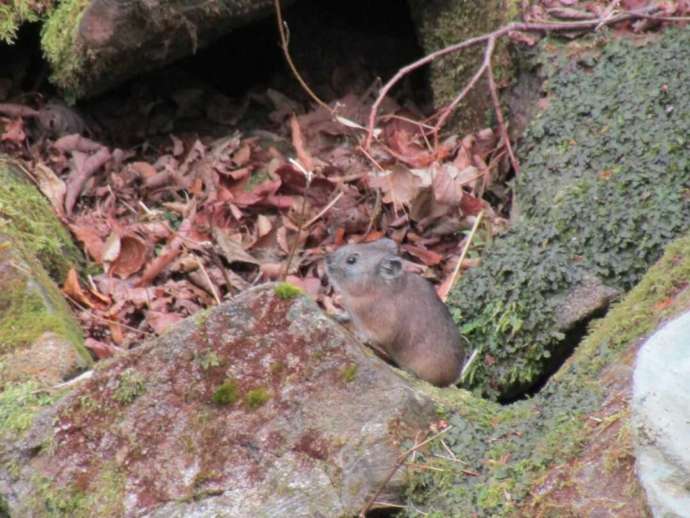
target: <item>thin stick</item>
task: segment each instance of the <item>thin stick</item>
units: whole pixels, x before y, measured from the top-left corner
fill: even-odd
[[[520,168],[519,163],[513,151],[510,139],[503,115],[492,69],[490,66],[487,70],[487,77],[489,85],[489,89],[501,134],[505,142],[506,147],[515,175],[519,175]],[[494,38],[491,38],[487,46],[493,46],[492,42]]]
[[[80,303],[69,295],[63,292],[63,294],[66,298],[81,310],[93,317],[104,322],[118,324],[124,328],[136,333],[139,333],[153,337],[157,336],[156,334],[143,330],[132,327],[122,323],[114,319],[107,318],[99,315],[95,313],[85,306]]]
[[[216,288],[209,275],[206,269],[201,261],[198,257],[195,257],[196,262],[202,273],[208,285],[210,291],[216,301],[217,304],[220,305],[221,301],[217,292]]]
[[[300,210],[298,232],[293,245],[290,249],[283,274],[281,280],[285,281],[289,273],[291,265],[302,238],[303,233],[306,228],[304,221],[306,213],[306,199],[309,192],[312,180],[314,175],[312,171],[308,171],[298,160],[290,159],[290,163],[298,169],[305,177],[305,189],[303,190],[301,212]]]
[[[537,23],[513,22],[492,32],[477,36],[435,51],[420,59],[402,68],[384,85],[375,101],[371,107],[367,127],[367,135],[364,146],[368,150],[374,137],[374,128],[378,111],[384,99],[393,87],[405,76],[411,72],[439,58],[483,43],[492,39],[496,40],[512,31],[535,32],[545,33],[552,32],[593,29],[602,21],[599,19],[568,22]],[[608,18],[603,25],[609,25],[631,19],[648,17],[660,9],[655,6],[649,6],[641,10],[627,12]]]
[[[325,214],[331,208],[336,204],[339,199],[343,196],[344,192],[342,190],[338,195],[321,210],[317,215],[312,218],[304,225],[305,229],[308,228]]]
[[[483,209],[478,215],[461,253],[460,257],[451,276],[450,280],[448,284],[448,288],[447,292],[443,294],[442,300],[445,302],[455,282],[460,270],[461,265],[466,255],[473,238],[478,228],[484,213]]]
[[[290,55],[288,37],[285,29],[286,25],[283,19],[280,0],[274,0],[274,1],[278,30],[280,37],[282,50],[289,67],[299,84],[312,99],[318,104],[333,114],[331,107],[318,97],[306,83],[299,72]]]
[[[430,442],[434,440],[451,429],[453,426],[449,426],[420,443],[412,447],[401,455],[391,471],[389,473],[384,481],[362,509],[359,514],[359,518],[365,518],[367,513],[385,487],[407,458],[411,454],[415,452]]]

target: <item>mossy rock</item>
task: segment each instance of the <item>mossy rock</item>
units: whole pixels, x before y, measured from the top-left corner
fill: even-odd
[[[439,405],[439,412],[451,427],[442,437],[445,446],[438,442],[414,462],[420,468],[409,481],[407,510],[402,516],[416,516],[419,509],[434,517],[493,516],[591,516],[590,510],[597,508],[601,515],[646,516],[644,496],[635,476],[628,406],[635,353],[643,338],[668,319],[690,307],[690,291],[687,286],[690,270],[690,236],[685,236],[669,245],[663,258],[648,272],[637,286],[601,320],[594,322],[588,335],[569,360],[534,398],[503,406],[472,396],[468,391],[431,390]]]
[[[91,364],[91,357],[84,347],[80,329],[62,295],[49,274],[61,282],[69,267],[79,266],[80,255],[46,201],[33,185],[24,180],[18,165],[8,161],[0,161],[0,286],[0,391],[8,384],[29,381],[55,384]]]
[[[563,330],[557,323],[558,299],[593,276],[613,289],[626,290],[636,284],[650,265],[659,258],[668,242],[682,233],[690,223],[690,106],[687,102],[690,91],[690,29],[672,30],[644,45],[626,41],[615,41],[579,65],[567,56],[568,46],[559,55],[548,51],[556,46],[548,40],[543,44],[540,57],[549,75],[547,83],[550,105],[531,123],[520,152],[524,165],[514,187],[521,214],[518,224],[492,244],[481,266],[468,272],[451,293],[448,301],[453,314],[473,348],[481,352],[466,378],[469,388],[494,398],[507,397],[540,381],[552,355],[563,354]],[[575,42],[578,50],[586,44]]]
[[[35,258],[56,282],[62,283],[71,267],[79,267],[83,262],[83,257],[72,241],[70,235],[55,215],[47,201],[34,185],[27,180],[27,175],[22,171],[23,165],[0,154],[0,235],[8,236],[21,250],[26,258]]]
[[[41,45],[52,70],[51,81],[63,91],[66,97],[73,99],[92,96],[107,90],[138,74],[162,67],[180,58],[190,55],[231,30],[272,12],[273,4],[270,0],[214,0],[201,4],[187,0],[176,2],[148,2],[141,0],[114,2],[107,0],[62,0],[46,19],[42,30]]]
[[[477,2],[466,0],[409,0],[412,17],[417,29],[418,39],[426,54],[477,36],[490,32],[509,22],[519,14],[518,2],[514,0],[491,0],[484,2]],[[455,98],[480,66],[483,58],[484,46],[479,46],[458,52],[432,62],[430,66],[430,79],[435,107],[442,107]],[[453,121],[455,126],[467,131],[491,125],[493,118],[493,110],[486,80],[482,79],[461,104]],[[512,61],[504,41],[499,41],[493,57],[494,73],[497,82],[501,85],[509,83],[513,73]]]

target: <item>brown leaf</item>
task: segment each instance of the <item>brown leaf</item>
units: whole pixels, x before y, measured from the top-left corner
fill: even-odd
[[[409,204],[419,193],[422,185],[421,180],[410,172],[410,170],[400,165],[395,165],[391,170],[380,173],[372,173],[369,177],[369,185],[374,188],[380,188],[384,194],[384,201],[387,203],[393,203],[396,207]]]
[[[117,258],[113,260],[110,266],[109,272],[123,279],[126,279],[141,269],[147,261],[150,249],[149,245],[142,238],[132,232],[124,234],[120,239],[120,249]]]
[[[306,170],[311,172],[314,168],[314,163],[312,157],[306,149],[300,126],[297,117],[293,114],[290,121],[292,141],[293,146],[297,154],[299,161]]]
[[[103,359],[108,358],[120,352],[125,352],[119,348],[98,340],[89,337],[84,340],[84,345],[95,354],[98,359]]]
[[[441,263],[443,256],[432,251],[418,246],[409,245],[405,245],[401,248],[406,252],[422,261],[426,266],[434,266]]]
[[[0,137],[0,141],[7,141],[15,143],[21,143],[25,140],[26,136],[24,129],[23,119],[19,118],[9,121],[4,127],[4,131]]]
[[[59,217],[64,217],[64,201],[66,189],[64,182],[55,174],[53,170],[40,161],[35,167],[33,171],[41,191],[49,200],[53,208]]]
[[[118,233],[113,231],[110,234],[106,240],[102,250],[102,259],[103,263],[111,263],[119,256],[121,247],[121,242]]]
[[[226,260],[231,264],[237,262],[259,265],[259,261],[250,254],[246,252],[240,243],[232,239],[228,234],[228,232],[217,227],[213,227],[212,232],[214,238],[221,249]]]
[[[235,165],[239,167],[244,166],[248,162],[251,157],[251,147],[247,144],[243,144],[232,156],[232,161]]]
[[[155,333],[160,335],[176,323],[180,321],[183,317],[175,313],[148,310],[146,314],[146,318],[147,322],[153,329]]]
[[[151,178],[158,174],[156,168],[147,162],[141,161],[130,163],[129,167],[133,170],[143,179]]]
[[[458,206],[463,196],[462,181],[460,171],[451,163],[446,163],[439,166],[434,167],[434,173],[432,183],[433,191],[435,200],[443,204],[453,207]]]
[[[468,193],[464,193],[464,194],[460,203],[460,207],[463,214],[468,215],[476,215],[482,210],[484,206],[484,201]]]
[[[80,285],[76,270],[74,268],[70,268],[63,285],[62,289],[65,294],[80,304],[93,309],[93,305],[87,295],[85,294]]]
[[[82,243],[88,254],[95,262],[101,264],[103,260],[104,244],[97,230],[92,226],[72,224],[69,224],[69,228],[76,238]]]
[[[111,320],[109,320],[108,325],[112,339],[116,344],[120,345],[124,342],[124,338],[122,328],[119,322]]]
[[[263,237],[267,235],[271,231],[272,227],[272,219],[260,213],[257,218],[256,227],[257,227],[258,237]]]

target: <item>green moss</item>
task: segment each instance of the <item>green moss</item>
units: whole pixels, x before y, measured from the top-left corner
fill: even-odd
[[[262,387],[257,387],[259,388],[252,389],[247,392],[244,399],[246,405],[251,409],[256,409],[262,406],[270,399],[270,395],[266,389]]]
[[[580,285],[585,275],[594,275],[610,286],[628,290],[660,256],[666,245],[690,226],[690,164],[687,152],[690,130],[690,84],[677,74],[678,67],[690,66],[690,29],[667,31],[659,40],[639,49],[628,42],[614,42],[602,50],[595,67],[582,70],[566,60],[552,70],[548,83],[551,99],[548,109],[532,122],[522,147],[523,168],[514,186],[522,215],[518,224],[492,244],[480,267],[467,271],[447,300],[466,337],[485,361],[474,362],[466,386],[493,398],[523,390],[539,379],[552,354],[559,351],[563,338],[556,323],[559,296]]]
[[[74,245],[68,233],[56,217],[53,211],[45,199],[37,189],[23,178],[20,167],[12,162],[0,158],[0,233],[10,236],[14,242],[19,244],[27,257],[36,257],[55,282],[62,283],[70,267],[78,267],[82,261],[81,254]]]
[[[356,364],[351,364],[347,366],[342,370],[342,377],[344,381],[348,383],[354,380],[356,376],[358,368]]]
[[[51,2],[46,2],[23,0],[15,0],[8,3],[0,3],[0,42],[11,44],[15,42],[19,28],[23,23],[30,22],[35,22],[39,20],[43,14],[51,4]]]
[[[79,22],[85,8],[90,0],[62,0],[42,28],[41,42],[44,55],[50,64],[53,72],[51,78],[54,83],[66,91],[75,95],[80,92],[80,86],[77,78],[83,63],[83,57],[75,43]]]
[[[690,290],[686,288],[690,273],[690,234],[671,243],[662,257],[623,301],[613,307],[605,318],[595,324],[572,358],[534,398],[504,407],[472,396],[468,392],[433,389],[428,394],[444,404],[449,431],[441,437],[457,458],[450,459],[447,449],[437,442],[414,463],[432,465],[435,469],[415,472],[408,486],[409,507],[403,516],[415,516],[414,509],[421,508],[433,515],[448,517],[481,516],[521,516],[521,506],[549,468],[572,462],[590,438],[592,432],[582,423],[586,416],[598,410],[603,400],[601,374],[605,367],[618,363],[631,346],[673,315],[690,306]],[[608,453],[603,466],[613,466],[630,454],[629,428],[623,427],[620,433],[620,450]],[[626,416],[618,412],[608,417],[611,422]]]
[[[213,402],[219,405],[225,406],[234,404],[239,398],[237,381],[230,379],[228,379],[216,390],[212,397]]]
[[[59,293],[52,294],[25,278],[19,277],[6,282],[0,293],[0,355],[18,348],[28,346],[45,333],[52,332],[67,339],[74,344],[86,364],[91,363],[91,358],[83,347],[81,333],[64,302],[59,299]],[[4,259],[0,252],[0,260]],[[51,282],[47,278],[44,282]]]
[[[123,404],[129,404],[134,401],[137,397],[145,392],[145,380],[142,374],[132,369],[127,369],[120,374],[117,386],[113,393],[112,398],[117,401]]]
[[[7,385],[0,394],[0,435],[16,436],[25,432],[31,427],[34,417],[41,409],[50,405],[59,399],[59,395],[51,395],[42,390],[38,383],[31,381],[24,383]]]
[[[292,299],[297,297],[303,294],[303,291],[298,287],[290,283],[286,282],[281,282],[276,285],[274,290],[276,295],[280,298],[284,300]]]

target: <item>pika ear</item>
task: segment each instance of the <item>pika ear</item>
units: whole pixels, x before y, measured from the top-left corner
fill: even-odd
[[[397,243],[391,239],[387,238],[383,238],[376,241],[375,240],[375,244],[380,248],[384,250],[393,255],[398,255],[399,249]]]
[[[387,256],[382,259],[379,265],[379,275],[386,280],[391,280],[401,276],[403,271],[402,262],[400,258],[396,256]]]

